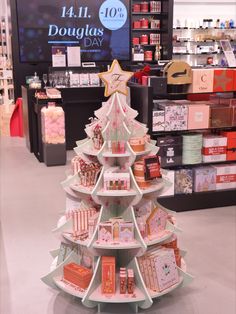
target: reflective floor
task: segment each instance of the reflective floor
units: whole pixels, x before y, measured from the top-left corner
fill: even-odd
[[[1,207],[0,244],[0,314],[89,314],[96,313],[97,309],[89,309],[82,306],[79,300],[63,293],[49,288],[41,282],[40,278],[48,272],[52,259],[48,253],[50,249],[58,248],[59,242],[51,232],[65,206],[65,196],[59,182],[65,178],[66,167],[46,167],[43,163],[39,163],[31,153],[26,149],[24,139],[10,138],[0,138],[0,203]],[[181,213],[177,214],[178,223],[183,231],[179,236],[180,247],[188,251],[186,258],[188,271],[195,276],[195,280],[190,286],[179,289],[154,302],[151,308],[140,313],[155,314],[236,314],[236,206],[231,207],[219,208]],[[126,305],[109,306],[104,307],[104,313],[131,314],[131,309]]]

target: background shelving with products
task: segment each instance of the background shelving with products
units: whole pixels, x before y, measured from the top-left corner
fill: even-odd
[[[138,47],[140,44],[139,50],[143,51],[144,56],[144,60],[140,60],[138,61],[153,62],[158,59],[172,59],[172,36],[173,14],[173,0],[166,0],[156,1],[160,8],[160,12],[150,12],[150,3],[154,1],[151,1],[132,0],[132,43],[134,43],[134,38],[139,41]],[[148,12],[138,12],[134,11],[134,5],[146,3],[148,6]],[[138,27],[134,28],[134,22],[141,21],[144,19],[148,21],[146,28]],[[159,39],[150,42],[150,34],[157,34],[160,36]],[[159,20],[159,26],[151,28],[151,20]],[[148,38],[146,42],[142,44],[141,37],[147,35]],[[134,51],[134,47],[138,46],[133,44],[133,53]]]

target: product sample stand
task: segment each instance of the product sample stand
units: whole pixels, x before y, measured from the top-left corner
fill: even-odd
[[[153,208],[157,206],[169,214],[168,210],[160,206],[156,201],[161,190],[165,189],[165,182],[161,179],[155,179],[147,189],[141,189],[137,183],[131,167],[136,160],[149,154],[155,155],[158,150],[153,141],[145,142],[145,150],[137,153],[133,150],[129,142],[130,137],[145,137],[148,131],[145,125],[134,120],[138,113],[127,105],[125,93],[127,81],[131,73],[122,71],[117,61],[115,59],[110,71],[102,73],[101,78],[106,82],[106,96],[112,95],[94,115],[98,118],[84,128],[89,138],[77,142],[76,153],[88,157],[95,156],[103,167],[94,187],[82,186],[77,173],[68,177],[62,184],[68,198],[74,201],[81,202],[79,206],[86,206],[86,204],[99,204],[101,207],[96,225],[92,236],[84,240],[72,238],[72,218],[66,219],[65,215],[60,219],[57,228],[52,231],[57,234],[62,234],[64,240],[77,246],[77,252],[73,250],[67,256],[64,261],[58,264],[59,250],[50,251],[54,259],[49,274],[43,277],[42,281],[54,288],[58,288],[74,296],[81,298],[84,306],[91,307],[98,307],[98,311],[101,311],[105,303],[128,303],[136,313],[139,307],[143,309],[149,308],[153,303],[153,299],[170,292],[176,288],[187,284],[192,280],[192,276],[187,273],[183,259],[185,252],[181,251],[182,265],[178,270],[179,276],[179,282],[167,289],[160,292],[153,291],[147,288],[141,273],[137,257],[142,256],[150,246],[160,244],[171,238],[174,233],[180,230],[168,220],[165,230],[150,240],[146,240],[142,235],[139,229],[135,215],[135,210],[140,204],[151,203]],[[116,291],[111,295],[102,294],[101,288],[102,256],[115,256],[118,266],[134,269],[135,289],[133,294],[120,294],[117,283]],[[88,288],[84,290],[63,280],[63,269],[64,265],[74,262],[79,264],[82,258],[81,250],[87,250],[94,257],[93,268],[93,275]],[[121,216],[126,221],[133,222],[134,230],[134,239],[127,242],[98,242],[98,227],[100,222],[106,222],[109,218]],[[130,175],[130,188],[126,190],[110,190],[104,189],[104,173],[110,166],[119,166],[122,171]],[[102,131],[103,143],[100,149],[94,149],[94,144],[92,138],[92,130],[98,122]],[[109,143],[114,139],[125,142],[125,153],[112,153]],[[122,84],[112,79],[120,75]],[[110,81],[105,79],[111,75]]]

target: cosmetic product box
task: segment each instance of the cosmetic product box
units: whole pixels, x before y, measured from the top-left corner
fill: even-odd
[[[209,135],[207,136],[203,136],[203,141],[202,156],[203,162],[223,161],[227,160],[226,159],[227,139],[227,137],[223,136],[213,135]]]
[[[211,105],[210,108],[210,127],[225,127],[232,126],[233,121],[233,107],[226,105]]]
[[[122,267],[120,270],[119,278],[120,282],[120,294],[126,294],[127,286],[127,273],[125,268],[124,271]]]
[[[80,86],[89,86],[89,74],[87,73],[81,73],[80,75],[79,73],[80,81]]]
[[[113,217],[109,219],[109,222],[111,222],[113,226],[113,240],[115,241],[119,241],[119,227],[120,223],[123,223],[124,221],[125,220],[121,217]]]
[[[148,234],[149,236],[153,236],[159,234],[157,233],[165,230],[165,229],[168,216],[167,212],[158,207],[155,207],[152,211],[150,215],[147,219],[147,224]]]
[[[64,265],[63,272],[64,270],[64,279],[83,289],[87,289],[87,287],[88,287],[92,277],[92,270],[78,264],[74,263],[72,263]]]
[[[188,93],[198,93],[213,92],[214,71],[213,69],[192,69],[192,83],[189,87]]]
[[[130,145],[134,152],[140,152],[145,150],[145,137],[132,137],[134,138],[130,138],[129,141]]]
[[[115,257],[113,256],[102,256],[101,267],[102,274],[101,275],[102,278],[101,291],[102,294],[115,294],[116,288],[116,264]]]
[[[153,132],[164,131],[165,129],[165,111],[163,110],[159,110],[156,108],[154,108],[152,114],[152,130]]]
[[[236,126],[236,98],[232,98],[231,100],[230,98],[230,106],[232,109],[232,126]]]
[[[211,166],[205,166],[203,167],[198,167],[193,169],[194,175],[194,192],[212,191],[216,190],[216,169]]]
[[[161,169],[161,172],[163,180],[167,181],[167,182],[164,189],[160,191],[159,197],[168,196],[172,196],[174,195],[174,191],[175,175],[175,171],[173,170],[165,169]]]
[[[133,166],[133,171],[135,179],[137,183],[140,188],[144,188],[144,189],[149,187],[151,183],[151,182],[146,180],[145,177],[145,166],[143,161],[142,160],[140,161],[136,161]]]
[[[119,227],[119,238],[120,242],[133,242],[134,240],[134,226],[133,222],[120,222]]]
[[[234,70],[230,69],[214,69],[214,75],[213,88],[213,92],[220,92],[233,91],[234,89]]]
[[[209,127],[209,120],[210,112],[210,108],[208,105],[200,104],[192,104],[188,105],[188,128],[189,130],[194,129],[205,129]]]
[[[227,137],[227,143],[226,156],[226,160],[236,160],[236,131],[228,131],[226,132],[221,132],[221,135]]]
[[[161,178],[160,168],[160,164],[159,159],[157,155],[148,155],[143,158],[144,168],[145,181],[146,180],[151,180],[157,178]]]
[[[156,144],[159,149],[158,154],[160,158],[160,163],[161,167],[165,167],[172,166],[181,165],[182,163],[182,136],[167,136],[165,137],[161,137],[157,138],[157,144]]]
[[[179,169],[175,171],[175,194],[191,194],[193,190],[193,173],[192,169]]]
[[[188,116],[188,106],[186,105],[177,104],[173,103],[165,104],[167,103],[159,103],[159,108],[165,111],[165,131],[180,130],[187,130],[188,128],[187,124]]]
[[[229,189],[236,188],[236,162],[235,164],[221,165],[215,165],[214,167],[216,170],[216,190]]]
[[[105,221],[107,222],[99,223],[98,228],[98,241],[101,242],[112,242],[113,240],[113,223],[109,221]]]

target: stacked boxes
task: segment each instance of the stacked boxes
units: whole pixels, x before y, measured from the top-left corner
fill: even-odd
[[[173,103],[168,103],[164,104],[160,103],[159,106],[165,113],[165,131],[178,130],[186,130],[188,129],[187,125],[188,115],[188,106],[186,105],[177,104]]]
[[[194,133],[193,134],[189,134],[183,135],[183,150],[182,163],[185,164],[198,164],[202,162],[202,134]]]
[[[191,168],[189,169],[180,169],[175,171],[175,194],[191,194],[193,190],[193,172]]]
[[[160,149],[159,148],[158,154],[160,158],[161,167],[174,166],[183,164],[182,163],[182,136],[168,136],[166,137],[159,137],[157,140],[157,145]]]
[[[226,137],[227,137],[227,145],[226,156],[226,160],[230,161],[231,160],[236,160],[236,131],[231,131],[227,132],[222,132],[222,135]]]
[[[220,190],[236,188],[236,164],[232,164],[228,165],[215,165],[214,168],[216,171],[216,190]]]
[[[203,157],[203,162],[208,162],[223,161],[227,160],[226,159],[227,137],[223,136],[212,135],[208,135],[203,137],[203,147],[202,151]]]
[[[194,172],[194,192],[199,192],[216,190],[216,170],[215,168],[211,166],[207,167],[206,166],[204,167],[198,167],[193,170]]]

